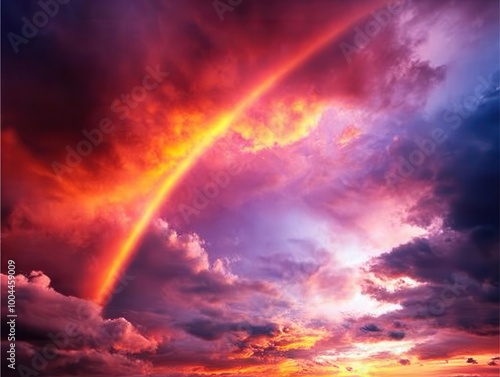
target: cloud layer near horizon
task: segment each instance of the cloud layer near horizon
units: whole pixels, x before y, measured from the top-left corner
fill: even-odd
[[[386,3],[314,1],[243,1],[220,20],[211,2],[189,1],[100,2],[93,4],[75,0],[63,7],[44,29],[15,55],[7,39],[1,48],[4,56],[2,152],[2,225],[3,257],[16,260],[18,324],[17,363],[36,370],[32,360],[50,343],[55,356],[40,368],[39,375],[55,376],[84,375],[241,376],[372,376],[498,375],[499,226],[498,221],[499,144],[498,3],[406,1],[373,38],[346,59],[340,43],[354,44],[359,31],[388,9]],[[104,308],[92,302],[100,277],[119,244],[139,220],[157,185],[213,130],[216,119],[231,112],[255,88],[333,26],[344,25],[340,34],[263,94],[199,160],[163,205],[140,242],[109,303]],[[111,118],[115,129],[71,170],[59,176],[53,171],[53,161],[65,163],[68,145],[75,149],[84,137],[81,131],[95,129],[103,117]],[[111,109],[112,101],[126,102],[125,96],[156,68],[169,74],[141,101],[129,106],[125,119]],[[2,13],[2,35],[21,29],[20,18],[39,10],[33,2],[9,2]],[[49,334],[64,334],[69,323],[75,335],[58,345]],[[6,354],[8,341],[2,340],[2,353]]]

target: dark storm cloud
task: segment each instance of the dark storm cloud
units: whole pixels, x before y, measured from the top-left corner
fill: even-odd
[[[407,276],[423,284],[415,287],[402,287],[390,292],[381,284],[370,282],[364,286],[365,292],[382,301],[402,304],[403,309],[377,318],[380,322],[406,318],[409,327],[419,319],[427,320],[430,327],[437,330],[446,328],[479,337],[478,344],[486,348],[498,337],[499,315],[498,310],[499,292],[499,187],[500,177],[498,88],[491,84],[476,111],[460,116],[453,130],[450,124],[437,124],[447,130],[447,138],[415,173],[396,185],[396,190],[404,190],[408,185],[417,184],[426,189],[421,198],[408,213],[408,220],[416,225],[427,226],[440,217],[444,220],[441,229],[397,247],[373,260],[369,270],[383,279],[388,278],[395,279]],[[416,346],[412,352],[422,358],[433,358],[452,354],[453,340],[448,338],[435,347]],[[408,128],[409,133],[408,140],[399,141],[397,155],[408,156],[415,147],[414,138],[429,136],[429,129]],[[456,345],[456,349],[467,346],[474,338],[470,338]],[[410,332],[410,338],[415,334],[414,330]]]
[[[396,248],[384,257],[389,270],[402,272],[406,265],[415,270],[415,275],[428,279],[433,270],[439,270],[451,265],[455,268],[463,268],[476,278],[487,278],[494,283],[498,283],[498,275],[491,263],[485,263],[489,258],[492,262],[498,258],[495,248],[498,242],[499,172],[499,149],[497,141],[499,136],[498,124],[499,120],[498,97],[498,90],[490,94],[474,113],[462,120],[460,127],[456,130],[451,131],[448,140],[436,151],[436,155],[429,167],[432,174],[416,178],[421,182],[424,182],[431,187],[430,193],[418,202],[410,212],[410,218],[415,219],[429,215],[436,217],[444,214],[445,228],[453,230],[462,237],[463,247],[452,250],[445,250],[447,242],[451,242],[453,237],[446,238],[440,237],[438,250],[432,250],[437,239],[420,239]],[[400,185],[411,184],[409,181]]]
[[[373,324],[369,324],[362,327],[361,330],[362,331],[366,333],[373,332],[381,332],[382,330],[377,325]]]
[[[260,365],[266,357],[275,364],[278,359],[306,360],[335,351],[354,354],[353,339],[373,344],[377,341],[402,340],[418,344],[408,355],[429,359],[454,356],[465,350],[491,351],[498,332],[498,104],[497,92],[486,99],[475,113],[464,119],[425,166],[395,188],[396,194],[414,183],[431,188],[408,214],[408,222],[428,225],[441,215],[446,221],[442,230],[396,247],[373,261],[371,272],[382,278],[411,277],[423,285],[392,290],[370,281],[364,290],[381,302],[399,303],[403,308],[375,318],[368,315],[337,330],[327,322],[301,330],[310,338],[283,340],[279,322],[300,307],[284,298],[276,281],[296,284],[308,282],[332,301],[353,296],[354,270],[322,267],[322,260],[296,259],[280,252],[260,258],[262,276],[232,275],[229,261],[209,255],[197,234],[177,233],[167,226],[163,234],[147,233],[128,272],[138,277],[119,294],[113,297],[103,314],[93,303],[63,294],[77,293],[75,275],[93,281],[93,275],[82,268],[84,260],[73,251],[109,249],[101,239],[116,231],[106,216],[67,225],[69,216],[54,217],[64,238],[16,213],[19,198],[33,198],[28,186],[45,193],[40,202],[60,201],[58,182],[40,170],[29,170],[29,158],[12,157],[1,194],[12,229],[40,229],[39,236],[25,232],[1,241],[8,254],[19,256],[21,272],[38,263],[60,289],[49,288],[47,275],[41,273],[19,289],[19,306],[24,318],[20,331],[20,361],[30,363],[33,352],[44,346],[48,332],[61,332],[79,302],[95,316],[91,321],[80,321],[81,336],[71,340],[44,372],[51,376],[77,374],[129,375],[150,373],[149,366],[196,370],[192,376]],[[141,81],[147,64],[159,64],[171,73],[170,92],[158,101],[167,111],[180,104],[198,107],[198,100],[208,101],[210,111],[231,108],[242,94],[279,62],[286,62],[300,46],[309,44],[312,36],[356,10],[358,2],[245,1],[220,23],[210,1],[112,1],[88,2],[73,0],[46,29],[15,55],[4,39],[4,89],[13,95],[4,96],[4,130],[13,135],[13,149],[25,148],[31,158],[46,165],[64,155],[64,145],[80,141],[83,128],[94,127],[100,117],[108,114],[111,101]],[[396,22],[392,24],[348,65],[336,43],[353,37],[352,29],[309,60],[262,101],[265,108],[272,94],[306,93],[319,101],[336,98],[374,110],[402,111],[402,123],[419,130],[419,120],[411,119],[411,111],[422,107],[431,91],[446,77],[447,69],[414,57],[421,40],[400,40]],[[336,197],[332,206],[341,211],[356,191],[372,202],[389,189],[364,182],[368,170],[381,181],[392,157],[411,152],[416,146],[408,139],[393,149],[386,146],[394,125],[389,120],[380,137],[361,137],[355,146],[360,148],[349,156],[356,164],[344,163],[352,174],[352,184],[333,176],[308,203],[315,209]],[[131,161],[113,153],[120,142],[129,147],[142,142],[126,133],[135,126],[126,124],[91,157],[86,167],[92,176],[123,169],[133,160],[142,159],[142,150],[126,148]],[[267,160],[277,171],[270,177],[247,176],[230,187],[236,204],[244,197],[259,197],[272,184],[281,197],[293,191],[307,196],[307,189],[282,191],[276,178],[291,175],[296,166],[285,159],[281,166]],[[18,30],[21,16],[31,13],[34,8],[10,4],[2,14],[2,31]],[[411,24],[432,14],[437,22],[451,2],[418,2]],[[441,314],[418,318],[415,308],[436,299],[450,299],[450,291],[455,297]],[[485,6],[466,2],[454,8],[491,21],[495,1]],[[76,183],[86,191],[103,190],[107,180],[92,188],[84,178]],[[466,288],[453,286],[457,272],[469,279]],[[33,210],[33,219],[54,212],[50,206]],[[68,213],[73,214],[79,195],[72,193]],[[134,222],[118,210],[115,217]],[[164,118],[152,118],[167,130]],[[417,343],[422,334],[432,342]],[[214,215],[207,210],[205,220],[212,221]],[[323,329],[329,329],[327,338],[320,339]],[[125,181],[136,185],[135,175]],[[398,364],[409,365],[409,360],[401,359]]]
[[[64,6],[45,28],[15,55],[8,40],[2,44],[3,60],[3,91],[10,94],[3,96],[3,133],[2,144],[5,164],[12,168],[2,170],[5,177],[2,192],[2,227],[9,227],[21,202],[29,196],[33,202],[44,203],[64,197],[70,192],[65,184],[74,185],[92,194],[108,186],[112,176],[127,171],[127,167],[146,164],[142,158],[150,152],[139,148],[149,143],[147,135],[152,128],[159,127],[162,133],[169,133],[170,122],[164,120],[166,114],[175,109],[195,108],[206,114],[208,98],[210,111],[226,111],[260,80],[292,57],[301,46],[306,46],[329,26],[342,21],[345,15],[361,13],[362,3],[302,2],[245,2],[221,24],[210,2],[202,1],[125,1],[118,3],[108,0],[90,5],[86,1],[74,0]],[[104,139],[78,167],[81,176],[65,176],[66,181],[57,180],[50,163],[55,161],[63,163],[68,153],[65,146],[75,147],[84,138],[82,131],[96,128],[101,117],[108,116],[115,120],[117,115],[110,108],[111,103],[140,83],[149,64],[170,72],[168,90],[147,94],[161,104],[162,114],[147,115],[154,124],[142,125],[144,117],[118,122],[116,131]],[[306,92],[318,100],[342,96],[369,97],[369,91],[362,89],[364,69],[354,70],[348,67],[337,44],[333,42],[295,71],[269,95],[300,97]],[[20,29],[22,16],[31,16],[39,7],[31,2],[24,1],[17,3],[9,2],[2,13],[3,35]],[[385,68],[371,63],[367,78],[383,80]],[[33,221],[26,214],[16,225]],[[402,45],[394,40],[390,47],[398,51]],[[387,33],[395,33],[392,23],[385,29]],[[130,159],[130,154],[121,152],[132,149],[137,152]],[[307,20],[291,24],[290,19]]]
[[[270,284],[254,280],[233,276],[227,272],[221,261],[210,263],[202,241],[194,234],[179,234],[167,228],[149,233],[138,256],[127,272],[138,277],[124,289],[123,294],[113,297],[106,310],[107,315],[112,316],[122,315],[133,322],[151,330],[170,333],[181,330],[203,340],[219,340],[225,334],[243,332],[249,336],[267,335],[276,331],[276,325],[262,323],[262,314],[270,310],[272,305],[287,307],[287,303],[278,299],[276,289]],[[165,322],[172,324],[165,327]]]
[[[371,271],[382,277],[396,278],[407,276],[426,284],[415,287],[402,288],[390,293],[380,286],[369,284],[365,285],[365,292],[381,300],[389,302],[399,303],[405,308],[401,314],[407,313],[410,318],[434,318],[437,327],[453,328],[481,335],[494,335],[498,333],[497,327],[499,322],[497,307],[498,303],[498,287],[495,283],[495,269],[491,267],[491,260],[485,258],[476,248],[467,243],[467,237],[452,239],[453,235],[447,236],[445,232],[445,237],[450,237],[449,242],[440,243],[438,239],[430,239],[434,243],[425,244],[420,240],[399,247],[376,259]],[[460,262],[463,254],[468,255],[468,263]]]
[[[396,340],[400,340],[404,338],[405,336],[405,332],[403,331],[392,331],[388,333],[389,337]]]
[[[50,279],[41,272],[33,272],[27,276],[18,275],[16,279],[16,310],[18,314],[16,328],[16,346],[17,352],[16,365],[24,370],[22,376],[40,372],[40,376],[63,376],[77,371],[91,375],[98,372],[110,375],[118,368],[125,373],[137,373],[146,369],[147,363],[137,359],[132,355],[153,352],[157,346],[156,342],[145,337],[129,322],[123,318],[103,319],[100,307],[92,302],[58,293],[50,287]],[[2,274],[2,284],[6,284],[7,276]],[[2,341],[2,351],[5,351],[6,343]],[[8,320],[2,315],[2,325]],[[2,302],[7,303],[6,297],[2,297]],[[2,296],[6,296],[8,292],[2,292]]]
[[[489,366],[496,366],[500,365],[500,357],[495,357],[491,359],[488,363]]]
[[[196,320],[191,322],[179,325],[183,328],[190,334],[205,340],[215,340],[221,338],[225,333],[232,332],[242,331],[248,334],[248,336],[262,336],[272,337],[278,335],[280,331],[277,325],[273,324],[270,324],[262,326],[255,326],[248,323],[229,323],[225,324],[204,320]]]
[[[169,2],[153,1],[117,3],[109,0],[90,5],[85,1],[74,0],[63,7],[41,34],[31,40],[19,54],[14,53],[8,41],[3,42],[4,70],[3,90],[10,95],[4,97],[4,126],[15,129],[24,145],[41,160],[49,163],[65,156],[65,145],[81,141],[83,129],[94,128],[100,118],[114,115],[109,108],[112,101],[128,91],[142,79],[146,65],[158,65],[172,74],[169,79],[185,103],[193,103],[209,94],[219,99],[221,105],[228,101],[226,90],[242,91],[255,81],[247,73],[252,72],[258,76],[292,54],[301,45],[305,45],[328,25],[341,20],[343,15],[358,11],[361,3],[342,3],[341,8],[335,3],[320,1],[310,4],[299,2],[250,2],[243,4],[221,25],[211,5],[204,1]],[[360,98],[369,96],[371,89],[378,88],[382,94],[388,92],[380,85],[381,67],[386,67],[391,56],[362,68],[360,58],[354,62],[359,69],[349,69],[337,44],[333,43],[291,75],[283,84],[287,93],[300,91],[313,94],[319,100],[347,94]],[[21,17],[33,14],[34,8],[27,5],[21,7],[10,4],[2,14],[4,31],[18,30]],[[383,31],[392,38],[379,37],[374,40],[374,49],[383,41],[401,61],[410,57],[411,51],[395,39],[394,26],[391,22]],[[425,62],[413,62],[411,76],[413,81],[400,84],[406,85],[429,82],[433,80],[414,80],[418,76],[432,77],[437,74]],[[104,158],[113,152],[114,140],[105,140],[88,161]],[[309,20],[298,25],[289,22],[293,18]],[[173,104],[171,98],[162,102],[166,109]],[[236,72],[231,59],[239,61]],[[333,6],[338,12],[323,12]],[[276,88],[277,92],[283,94],[283,88]],[[253,33],[241,32],[251,28]],[[277,54],[266,54],[270,50]]]
[[[433,186],[432,197],[427,197],[415,206],[411,213],[413,217],[432,211],[435,202],[440,202],[446,206],[434,206],[435,211],[444,210],[445,226],[458,232],[465,238],[463,246],[452,251],[453,259],[448,255],[443,256],[452,265],[464,269],[477,279],[487,279],[498,286],[498,271],[494,266],[494,261],[498,259],[498,236],[499,220],[498,216],[499,198],[499,150],[497,141],[499,136],[498,129],[499,116],[497,91],[488,98],[470,118],[464,120],[462,125],[449,139],[439,151],[433,167],[434,174],[426,179]],[[430,251],[428,244],[431,240],[418,240],[391,252],[394,261],[387,265],[402,268],[404,261],[396,262],[397,255],[418,259],[417,264],[409,264],[414,268],[430,271],[434,268],[439,268],[439,257]],[[411,252],[403,250],[409,247],[415,250]],[[435,212],[434,216],[439,216],[440,212]]]

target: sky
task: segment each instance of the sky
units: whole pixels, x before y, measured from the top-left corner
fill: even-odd
[[[1,190],[2,376],[301,377],[345,376],[494,377],[500,373],[499,326],[499,3],[495,1],[460,1],[214,0],[100,0],[2,1],[1,126]]]

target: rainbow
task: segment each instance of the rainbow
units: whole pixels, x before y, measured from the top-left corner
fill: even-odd
[[[367,15],[366,11],[360,12],[358,14],[340,22],[328,29],[313,41],[309,46],[302,49],[291,59],[283,64],[275,70],[253,89],[249,93],[232,111],[219,117],[201,143],[196,146],[190,155],[181,162],[159,187],[146,207],[141,217],[130,233],[123,241],[116,255],[104,272],[104,277],[96,296],[97,303],[104,305],[109,297],[119,272],[126,268],[131,259],[135,249],[150,222],[160,206],[186,174],[196,163],[201,156],[221,137],[228,131],[232,123],[240,117],[261,97],[278,83],[282,79],[327,45],[331,40],[340,35],[344,30],[355,22]],[[370,11],[375,8],[373,3],[370,3]]]

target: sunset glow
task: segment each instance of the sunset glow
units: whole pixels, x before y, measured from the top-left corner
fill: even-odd
[[[228,0],[16,1],[2,2],[3,57],[2,136],[2,376],[221,377],[494,377],[500,372],[499,327],[499,42],[499,3],[494,1],[446,1]]]

